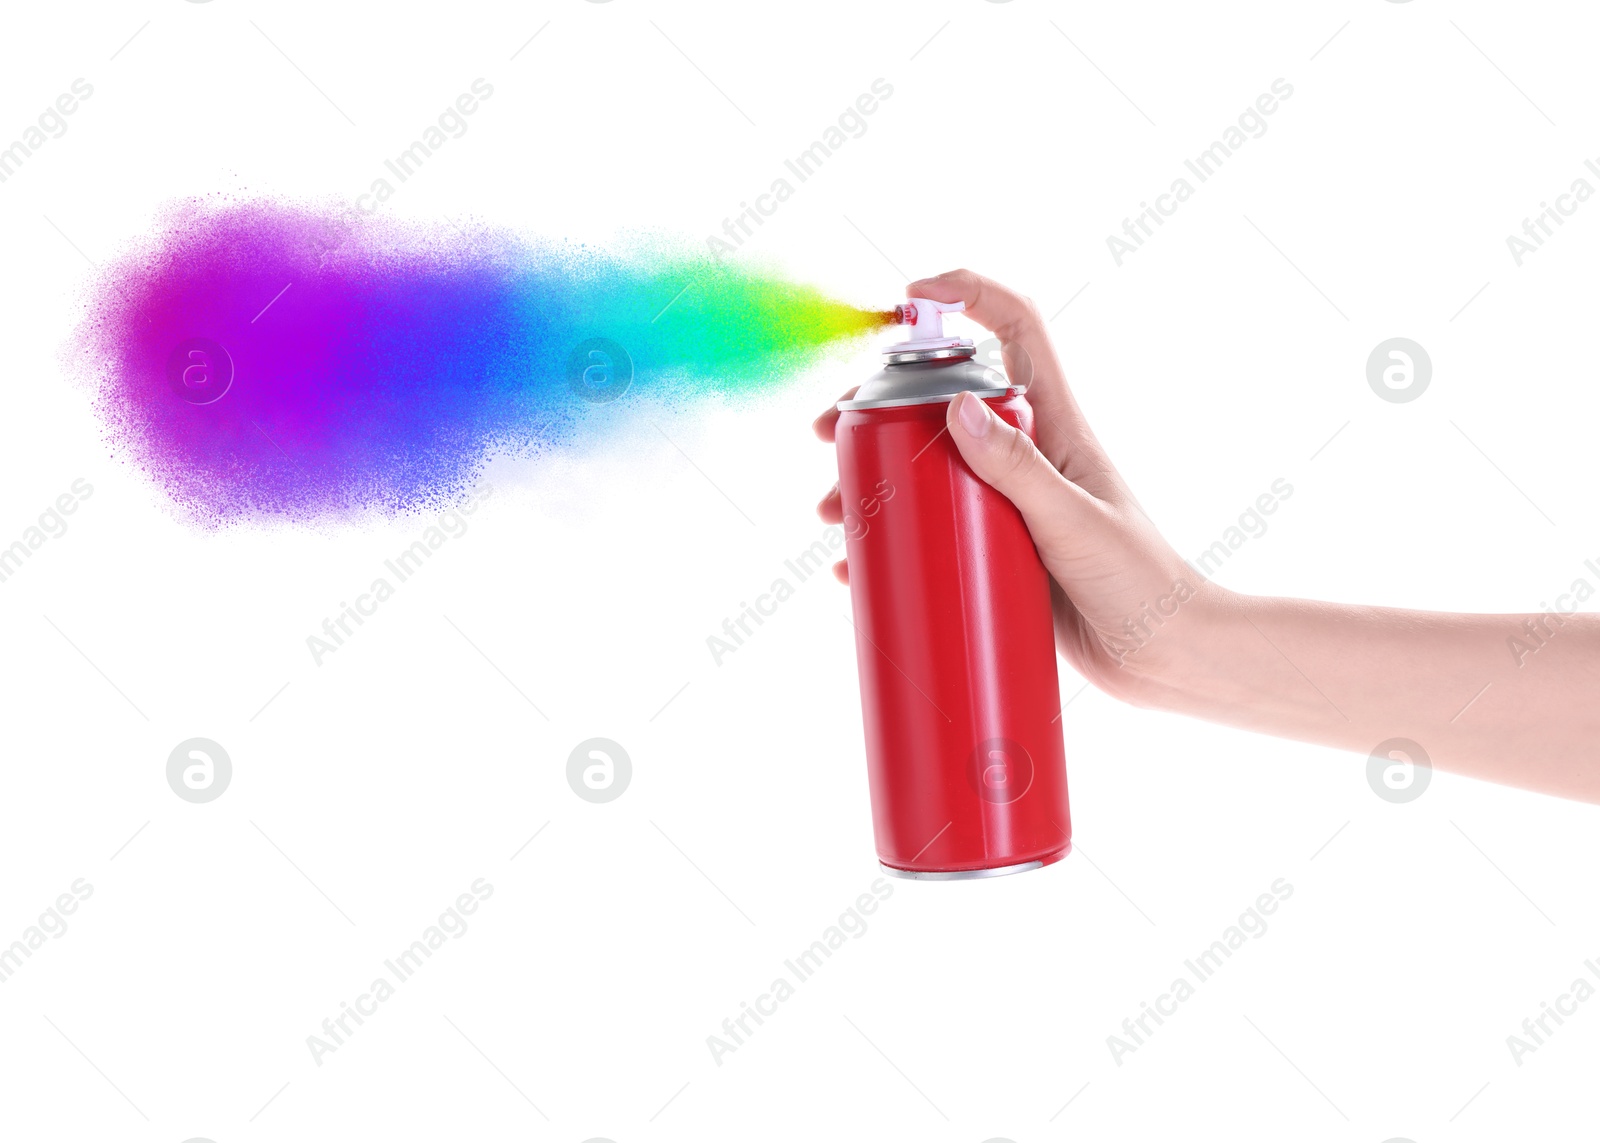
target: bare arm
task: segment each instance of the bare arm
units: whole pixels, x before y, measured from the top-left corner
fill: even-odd
[[[1435,768],[1584,801],[1600,802],[1600,616],[1461,615],[1239,595],[1210,586],[1198,597],[1195,621],[1149,673],[1136,671],[1124,694],[1134,702],[1258,731],[1367,753],[1391,738],[1405,738],[1419,744]]]

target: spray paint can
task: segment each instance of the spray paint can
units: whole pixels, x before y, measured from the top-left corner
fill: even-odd
[[[897,310],[897,320],[911,327],[909,340],[884,348],[884,366],[839,407],[836,438],[875,837],[881,865],[891,874],[918,879],[963,879],[1019,872],[1054,863],[1070,851],[1070,822],[1049,579],[1017,508],[971,472],[945,429],[946,408],[956,392],[971,391],[1005,421],[1032,435],[1032,412],[1020,388],[976,360],[972,341],[945,336],[941,314],[965,307],[915,298]]]

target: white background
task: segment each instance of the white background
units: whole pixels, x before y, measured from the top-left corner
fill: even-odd
[[[13,6],[4,17],[0,136],[9,142],[79,76],[95,94],[0,192],[6,414],[0,418],[0,542],[9,543],[80,476],[95,493],[0,591],[5,740],[0,825],[0,942],[14,941],[78,877],[94,894],[0,989],[0,1134],[33,1140],[613,1139],[1139,1139],[1195,1135],[1328,1140],[1570,1138],[1591,1120],[1600,1002],[1588,1002],[1519,1067],[1505,1040],[1600,957],[1593,809],[1439,775],[1418,801],[1393,806],[1368,787],[1364,759],[1119,706],[1061,668],[1077,851],[1049,870],[982,883],[909,884],[720,1067],[705,1043],[876,879],[846,591],[822,575],[806,582],[742,650],[715,666],[705,640],[824,531],[811,512],[834,465],[807,422],[872,365],[872,345],[755,406],[674,414],[666,441],[620,412],[616,448],[494,472],[492,501],[337,654],[316,667],[304,641],[427,524],[197,534],[172,518],[159,492],[109,455],[86,395],[59,359],[92,268],[126,248],[171,196],[217,190],[350,201],[478,76],[496,89],[469,126],[383,207],[398,217],[471,216],[577,241],[654,227],[699,240],[770,182],[880,76],[895,93],[747,247],[851,301],[891,305],[909,277],[967,264],[1037,298],[1092,422],[1154,520],[1192,558],[1281,476],[1295,493],[1217,576],[1241,590],[1442,609],[1538,611],[1600,555],[1592,514],[1594,266],[1600,205],[1589,203],[1519,268],[1504,242],[1600,155],[1593,15],[1580,4],[1379,3],[1081,6],[1042,3],[350,5],[213,2]],[[1104,241],[1281,76],[1295,93],[1240,152],[1120,268]],[[319,1067],[305,1042],[478,877],[495,892],[446,947]],[[1120,1065],[1106,1042],[1279,877],[1294,889],[1269,926]],[[635,771],[621,799],[595,806],[568,789],[567,754],[594,735],[622,743]],[[167,787],[167,754],[194,735],[223,744],[235,774],[219,800],[194,806]],[[1435,375],[1420,400],[1386,403],[1366,383],[1368,352],[1394,335],[1425,346]]]

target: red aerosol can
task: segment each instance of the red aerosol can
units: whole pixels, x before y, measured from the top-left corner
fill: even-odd
[[[1032,412],[1022,392],[995,369],[978,364],[971,340],[944,336],[941,314],[964,306],[911,298],[896,314],[911,329],[910,339],[884,349],[885,366],[839,406],[836,439],[876,844],[881,864],[890,874],[919,879],[962,879],[1024,871],[1056,862],[1070,850],[1070,823],[1049,579],[1018,510],[968,468],[946,430],[946,408],[956,392],[971,391],[1005,421],[1033,435]]]

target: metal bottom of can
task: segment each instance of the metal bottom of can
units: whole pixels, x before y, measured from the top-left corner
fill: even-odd
[[[887,873],[898,878],[915,880],[944,881],[989,878],[1024,872],[1043,867],[1048,863],[1042,860],[1032,860],[1025,862],[1002,866],[964,870],[940,871],[919,871],[896,868],[880,862],[880,867]]]

